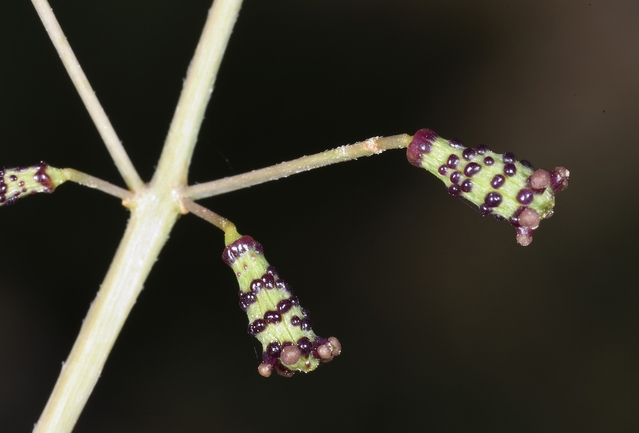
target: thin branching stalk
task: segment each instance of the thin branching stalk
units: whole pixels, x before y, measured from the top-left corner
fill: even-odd
[[[196,200],[214,196],[285,177],[317,168],[341,162],[349,161],[361,157],[373,155],[392,149],[406,148],[409,144],[411,137],[405,134],[386,137],[374,137],[351,145],[347,145],[313,155],[303,157],[276,165],[230,177],[191,186],[184,190],[183,195],[191,199]]]
[[[212,224],[216,227],[225,232],[235,229],[235,225],[230,221],[205,207],[202,206],[188,199],[183,199],[181,202],[184,208],[188,211],[199,217]]]
[[[116,166],[128,187],[133,191],[140,191],[144,185],[133,165],[106,114],[103,109],[66,38],[47,0],[31,0],[69,75],[106,146]]]
[[[200,40],[190,66],[159,163],[152,182],[154,184],[164,183],[165,187],[171,188],[182,187],[186,185],[189,166],[198,134],[220,65],[220,64],[243,0],[216,0],[211,9]]]
[[[63,170],[67,179],[78,184],[99,190],[111,195],[119,198],[127,202],[133,198],[134,194],[127,190],[119,187],[103,180],[71,168],[67,168]]]
[[[231,31],[241,4],[241,0],[217,0],[211,9],[195,57],[190,66],[182,96],[157,170],[150,186],[135,190],[135,195],[126,203],[132,213],[124,236],[103,283],[92,305],[40,419],[33,430],[38,433],[68,433],[73,429],[99,377],[108,356],[130,311],[178,216],[184,209],[180,201],[179,191],[183,189],[193,148],[213,83]],[[58,30],[52,37],[55,43],[64,38],[49,6],[43,1],[33,0],[49,32],[53,25]],[[92,92],[86,83],[85,91]],[[70,74],[77,72],[74,67]]]

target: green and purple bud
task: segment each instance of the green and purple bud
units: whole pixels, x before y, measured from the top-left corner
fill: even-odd
[[[307,310],[301,307],[298,298],[294,296],[290,287],[279,275],[275,268],[269,265],[264,256],[262,245],[249,236],[242,236],[233,230],[227,233],[226,246],[222,257],[225,263],[233,269],[239,282],[239,304],[241,309],[246,312],[249,320],[248,333],[258,339],[263,346],[262,361],[258,368],[258,373],[267,378],[274,371],[286,377],[292,376],[296,371],[309,372],[317,368],[320,363],[329,361],[341,353],[341,345],[335,337],[323,338],[316,335],[312,329],[312,323]]]
[[[540,221],[552,217],[556,194],[568,187],[569,171],[564,167],[557,167],[551,172],[541,169],[535,170],[528,161],[516,159],[515,155],[511,153],[497,154],[481,144],[476,149],[464,147],[459,141],[443,139],[430,129],[420,129],[414,136],[407,149],[407,159],[413,165],[427,170],[444,182],[450,195],[464,198],[476,205],[483,216],[493,214],[498,220],[507,219],[517,230],[517,242],[525,247],[532,242],[532,233],[539,225]]]
[[[18,199],[31,194],[40,193],[50,193],[54,191],[56,187],[63,183],[68,179],[63,170],[48,166],[45,162],[41,162],[33,166],[5,168],[0,169],[0,205],[9,205],[15,203]]]

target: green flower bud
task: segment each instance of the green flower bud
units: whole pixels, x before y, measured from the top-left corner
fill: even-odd
[[[22,167],[6,168],[0,169],[0,205],[7,205],[12,204],[20,198],[27,195],[43,192],[48,193],[53,192],[56,187],[68,180],[63,170],[48,166],[44,161],[38,164],[27,167]]]
[[[524,246],[529,245],[532,241],[532,231],[538,227],[541,220],[552,217],[555,202],[555,193],[568,187],[569,171],[563,167],[557,167],[551,172],[543,170],[534,170],[531,164],[524,160],[518,161],[512,153],[498,154],[481,145],[474,149],[464,147],[459,141],[443,139],[430,129],[421,129],[414,136],[407,150],[407,158],[411,164],[426,169],[444,182],[450,195],[464,198],[476,205],[483,216],[492,214],[498,219],[507,219],[517,230],[517,242]]]
[[[317,368],[321,362],[328,362],[341,353],[341,345],[334,336],[326,339],[316,335],[311,328],[312,324],[307,310],[300,306],[298,298],[292,294],[290,286],[281,278],[276,270],[265,259],[262,246],[249,236],[241,236],[234,230],[227,232],[227,244],[222,257],[225,263],[234,270],[240,286],[239,296],[241,309],[246,312],[249,320],[248,333],[256,337],[263,346],[262,362],[257,371],[264,377],[270,376],[273,370],[284,376],[291,377],[296,371],[309,372]]]

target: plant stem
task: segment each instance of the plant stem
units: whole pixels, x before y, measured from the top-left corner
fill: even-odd
[[[304,157],[246,173],[188,187],[183,192],[184,197],[196,200],[214,196],[285,177],[317,168],[341,162],[349,161],[361,157],[380,153],[390,149],[406,148],[410,144],[411,136],[404,134],[386,137],[374,137],[351,145],[347,145],[313,155]]]
[[[128,187],[133,191],[140,191],[144,185],[133,165],[99,101],[70,46],[47,0],[31,0],[67,71],[107,148],[115,164]]]
[[[129,191],[112,184],[108,182],[71,168],[65,168],[63,170],[68,180],[91,188],[97,189],[108,194],[119,198],[123,200],[131,200],[134,194]]]
[[[200,40],[188,71],[184,85],[168,134],[152,183],[163,181],[167,182],[166,186],[170,188],[180,187],[186,185],[188,170],[198,134],[224,52],[243,0],[216,0],[211,9]]]
[[[122,175],[135,193],[127,204],[132,213],[127,229],[96,298],[92,305],[40,419],[33,430],[37,433],[71,433],[97,381],[108,356],[153,264],[157,261],[158,255],[183,207],[178,192],[185,186],[191,154],[221,59],[242,0],[216,0],[211,9],[193,61],[190,66],[185,84],[158,168],[150,185],[145,187],[135,174]],[[56,46],[64,52],[65,65],[72,58],[68,72],[73,77],[79,72],[84,77],[68,45],[61,42],[64,37],[46,1],[32,0]],[[83,77],[81,95],[92,92]],[[95,109],[95,105],[87,106],[90,111]]]
[[[226,232],[230,230],[235,230],[235,226],[232,222],[225,218],[217,214],[209,209],[194,202],[188,199],[183,199],[181,202],[184,208],[195,215],[203,219],[212,224],[216,227]]]
[[[109,354],[127,317],[135,302],[151,269],[159,254],[178,215],[178,211],[170,194],[159,197],[148,191],[137,197],[126,231],[103,283],[89,311],[70,354],[63,367],[55,387],[39,420],[34,429],[34,433],[66,433],[71,432],[81,413],[99,377]]]

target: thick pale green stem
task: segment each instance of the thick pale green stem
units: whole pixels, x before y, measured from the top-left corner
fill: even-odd
[[[94,302],[90,309],[70,354],[63,367],[55,387],[43,412],[34,430],[35,433],[71,432],[81,413],[99,377],[108,356],[130,311],[134,304],[146,278],[157,258],[179,213],[175,202],[171,194],[157,195],[149,191],[137,196],[126,231],[110,268]]]

